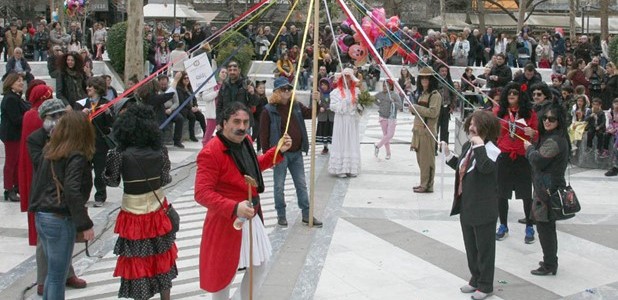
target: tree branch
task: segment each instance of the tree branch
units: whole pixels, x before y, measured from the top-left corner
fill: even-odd
[[[528,20],[534,13],[538,5],[539,5],[545,2],[550,1],[548,0],[541,0],[537,2],[537,3],[533,5],[531,9],[529,9],[529,12],[527,16],[524,20],[524,22],[528,21]],[[531,4],[532,0],[530,0],[529,4],[530,2]]]
[[[510,11],[506,8],[500,3],[494,0],[485,0],[485,2],[487,2],[498,7],[516,22],[517,22],[517,17]]]

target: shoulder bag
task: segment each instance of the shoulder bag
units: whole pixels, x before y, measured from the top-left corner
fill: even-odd
[[[552,192],[548,191],[550,198],[550,203],[552,214],[554,220],[562,220],[569,219],[575,216],[575,214],[581,210],[581,207],[579,201],[575,192],[570,184],[570,172],[571,171],[567,170],[568,174],[568,183],[566,187],[561,187]]]

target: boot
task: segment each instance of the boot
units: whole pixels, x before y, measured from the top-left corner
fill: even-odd
[[[5,190],[4,193],[4,197],[5,201],[18,202],[20,202],[20,198],[17,194],[14,189],[9,189],[11,190]]]

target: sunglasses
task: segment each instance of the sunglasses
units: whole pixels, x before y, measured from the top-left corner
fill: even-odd
[[[515,90],[510,90],[508,94],[509,95],[513,95],[517,96],[519,95],[519,91]]]
[[[548,121],[551,123],[557,122],[557,117],[553,116],[542,116],[542,120],[543,122]]]
[[[281,88],[282,91],[289,92],[292,90],[292,87],[288,87],[290,86]]]
[[[185,80],[189,79],[189,77],[184,77],[181,79]]]
[[[536,92],[532,94],[534,95],[532,96],[539,96],[540,97],[545,95],[541,92]]]

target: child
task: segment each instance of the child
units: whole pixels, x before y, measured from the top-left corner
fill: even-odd
[[[321,153],[323,156],[329,153],[328,145],[332,140],[333,129],[335,113],[330,110],[330,99],[331,85],[328,79],[322,78],[319,82],[319,87],[321,95],[319,103],[319,112],[317,117],[318,121],[316,136],[316,143],[322,143],[324,147]]]
[[[614,176],[618,175],[618,98],[613,100],[612,109],[607,112],[607,134],[614,137],[614,142],[612,147],[614,154],[614,158],[613,167],[609,171],[605,173],[605,176]]]
[[[572,122],[568,129],[569,136],[571,141],[573,145],[573,150],[576,150],[580,141],[581,141],[587,126],[587,122],[586,120],[591,113],[590,108],[587,107],[585,98],[582,96],[578,96],[576,102],[571,109],[571,116]]]
[[[253,114],[255,122],[252,131],[252,138],[256,143],[256,150],[259,154],[263,150],[260,142],[259,135],[259,122],[262,111],[265,105],[268,104],[268,99],[265,94],[265,86],[266,80],[261,81],[257,80],[255,83],[255,101],[256,105],[255,110]]]
[[[608,153],[607,149],[603,150],[605,128],[606,130],[605,114],[601,108],[602,104],[602,100],[598,98],[594,98],[592,101],[592,111],[591,115],[587,117],[587,128],[587,151],[592,151],[593,139],[596,135],[597,141],[597,148],[598,154],[600,158],[604,158],[608,157]]]

